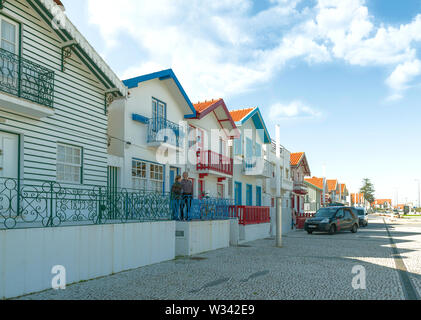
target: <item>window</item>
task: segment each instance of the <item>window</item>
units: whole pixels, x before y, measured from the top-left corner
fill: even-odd
[[[82,148],[63,144],[59,144],[57,148],[57,181],[61,182],[72,183],[82,183]]]
[[[252,139],[248,138],[246,138],[246,158],[248,159],[252,159],[253,157],[253,143]]]
[[[166,118],[166,104],[154,98],[152,98],[152,116],[154,128],[153,127],[154,131],[159,131],[166,128],[166,122],[165,124]]]
[[[151,190],[159,192],[163,191],[163,166],[159,165],[152,164],[151,163],[150,168],[151,189]]]
[[[17,24],[10,20],[4,17],[0,17],[0,22],[1,20],[0,26],[1,44],[1,48],[15,54],[18,54],[18,24]]]
[[[147,189],[147,174],[146,176],[147,168],[147,164],[144,162],[135,160],[133,161],[132,162],[132,174],[133,188],[135,189],[139,189],[143,190]]]
[[[164,186],[164,167],[160,165],[150,163],[140,160],[132,160],[132,184],[134,189],[150,191],[163,192]]]
[[[262,146],[258,143],[256,143],[255,146],[255,154],[257,158],[261,158],[262,154]]]
[[[242,139],[241,137],[239,138],[234,140],[234,151],[235,155],[242,155]]]

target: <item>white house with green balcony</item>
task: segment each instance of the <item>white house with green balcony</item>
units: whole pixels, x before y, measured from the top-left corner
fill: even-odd
[[[108,185],[113,181],[112,159],[108,158],[108,108],[113,100],[126,97],[127,88],[67,18],[59,0],[0,0],[0,240],[0,299],[14,297],[51,288],[54,266],[65,267],[67,284],[95,278],[175,258],[175,223],[169,220],[168,201],[159,197],[148,199],[148,209],[139,205],[144,198],[138,194],[121,191]]]
[[[78,215],[77,220],[81,219],[81,212],[70,208],[63,210],[61,218],[46,218],[51,208],[42,205],[34,206],[33,200],[26,200],[20,196],[23,186],[29,186],[34,193],[45,191],[54,183],[56,192],[58,188],[84,188],[90,186],[107,186],[107,128],[108,124],[107,107],[112,99],[126,95],[127,89],[114,73],[63,13],[60,0],[28,0],[22,1],[8,0],[0,2],[0,180],[3,205],[0,211],[0,226],[11,228],[23,221],[39,221],[44,220],[43,224],[55,225]],[[7,203],[9,198],[16,199]]]

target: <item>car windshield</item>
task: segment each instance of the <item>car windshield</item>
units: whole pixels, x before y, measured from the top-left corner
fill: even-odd
[[[356,211],[359,216],[364,216],[365,215],[365,211],[362,209],[357,209]]]
[[[325,218],[329,218],[334,216],[337,210],[337,208],[323,208],[319,210],[318,210],[315,216],[316,217]]]

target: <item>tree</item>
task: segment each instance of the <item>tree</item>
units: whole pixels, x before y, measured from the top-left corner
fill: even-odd
[[[374,186],[371,182],[370,179],[367,178],[363,180],[363,186],[360,190],[360,192],[364,194],[364,198],[371,204],[375,201],[375,191]]]

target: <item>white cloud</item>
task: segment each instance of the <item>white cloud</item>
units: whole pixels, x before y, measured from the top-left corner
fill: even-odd
[[[392,89],[394,93],[389,97],[389,100],[397,100],[402,98],[402,91],[408,88],[409,83],[416,77],[421,74],[421,61],[417,59],[412,61],[408,61],[397,66],[396,68],[386,81],[386,84]]]
[[[277,121],[285,119],[301,119],[305,118],[309,119],[321,117],[322,113],[321,112],[310,107],[304,104],[303,102],[297,100],[291,102],[287,104],[277,103],[271,106],[269,112],[269,118],[273,121]]]
[[[257,84],[266,83],[291,60],[299,58],[311,63],[324,63],[339,59],[352,65],[367,66],[377,65],[396,69],[386,82],[393,90],[394,97],[403,95],[408,83],[417,75],[408,66],[416,61],[417,51],[413,43],[421,41],[421,14],[408,24],[398,27],[376,26],[363,0],[319,0],[316,6],[298,10],[297,5],[301,0],[270,0],[271,7],[256,14],[252,14],[253,0],[217,0],[211,1],[189,0],[120,0],[117,7],[114,0],[88,0],[90,22],[98,27],[108,50],[124,50],[124,43],[118,39],[123,34],[133,40],[143,50],[137,64],[122,73],[123,78],[172,67],[193,100],[200,100],[213,97],[225,97],[255,88]]]

